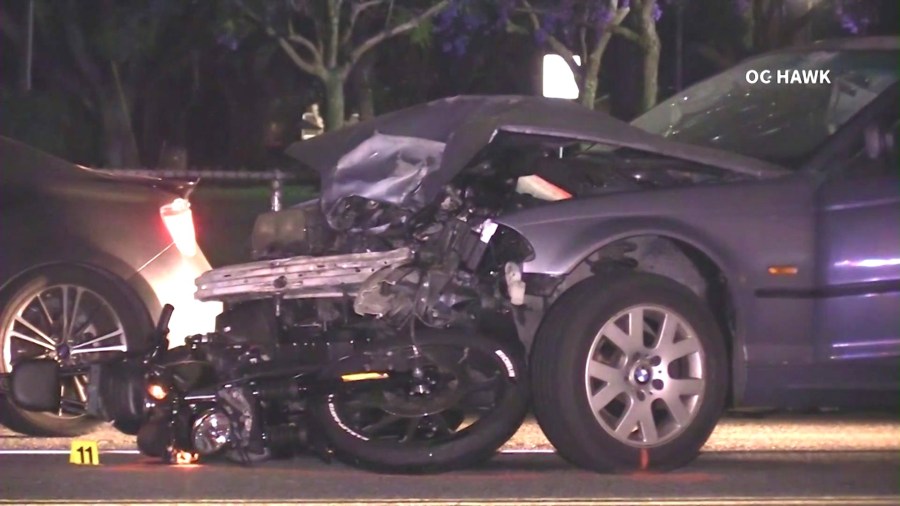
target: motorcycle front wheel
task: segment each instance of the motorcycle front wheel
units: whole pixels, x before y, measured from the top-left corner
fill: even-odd
[[[380,352],[403,357],[412,364],[408,370],[389,371],[389,378],[346,382],[338,389],[319,400],[314,410],[319,427],[329,441],[337,458],[350,465],[386,473],[435,473],[476,465],[489,459],[518,430],[527,412],[529,395],[523,352],[518,345],[504,344],[483,335],[447,330],[424,333],[417,338],[415,347],[410,342],[390,344]]]

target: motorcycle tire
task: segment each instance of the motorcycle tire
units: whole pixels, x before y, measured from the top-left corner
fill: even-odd
[[[428,474],[447,471],[475,465],[487,461],[520,427],[529,409],[529,384],[525,370],[524,351],[519,343],[502,344],[497,340],[473,332],[467,333],[446,330],[433,332],[417,338],[417,345],[427,354],[430,347],[457,347],[465,350],[465,356],[479,357],[481,367],[487,367],[488,362],[497,372],[492,379],[483,381],[485,385],[495,381],[501,385],[494,394],[474,393],[474,399],[484,399],[495,394],[492,408],[473,423],[466,425],[460,415],[463,406],[451,406],[440,413],[425,415],[415,424],[439,415],[445,421],[443,428],[449,432],[442,439],[420,440],[397,438],[397,434],[375,437],[347,417],[344,408],[352,402],[340,391],[332,393],[318,400],[312,409],[320,431],[324,433],[338,459],[350,465],[384,473]],[[415,416],[401,417],[394,421],[397,428],[409,435]],[[417,426],[411,432],[421,436],[424,428]]]

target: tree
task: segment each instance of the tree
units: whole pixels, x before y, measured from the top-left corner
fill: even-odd
[[[402,0],[282,0],[277,2],[260,0],[235,0],[232,4],[236,9],[237,21],[247,21],[273,39],[298,69],[317,78],[324,85],[326,103],[325,110],[326,130],[339,129],[346,121],[345,100],[345,86],[352,73],[371,52],[392,37],[411,32],[446,8],[450,0]],[[246,26],[238,22],[232,22],[227,26],[237,37]],[[365,80],[367,74],[363,68],[361,79]]]
[[[177,0],[155,0],[151,2],[139,0],[67,0],[55,2],[34,1],[35,72],[47,88],[59,89],[81,101],[96,120],[101,132],[102,160],[106,166],[137,166],[140,160],[133,116],[137,104],[145,91],[151,88],[170,72],[190,65],[190,53],[183,50],[190,42],[194,29],[183,20],[189,16],[190,4]],[[7,41],[18,47],[26,43],[24,17],[13,16],[10,10],[0,9],[0,31]]]
[[[713,36],[715,40],[702,44],[698,49],[701,55],[721,68],[727,68],[746,56],[776,49],[816,38],[813,29],[817,21],[829,26],[828,21],[835,21],[843,32],[855,35],[864,33],[877,16],[880,2],[869,0],[824,0],[808,1],[786,0],[734,0],[728,7],[738,15],[730,20],[732,32],[737,38]],[[710,2],[717,8],[721,8],[720,0],[698,1],[694,8],[705,9]]]
[[[658,79],[661,44],[655,25],[662,15],[662,9],[658,0],[630,0],[636,16],[635,28],[631,30],[621,27],[617,28],[616,33],[637,44],[643,56],[642,67],[642,86],[639,112],[645,112],[657,103],[658,93]]]
[[[562,57],[573,72],[580,91],[579,102],[589,108],[595,108],[603,58],[613,36],[620,36],[638,45],[643,56],[643,80],[642,103],[645,109],[656,103],[660,49],[660,42],[655,25],[662,12],[658,0],[502,0],[495,2],[472,0],[454,0],[450,7],[440,16],[437,24],[439,31],[453,34],[449,43],[451,49],[457,52],[464,50],[470,32],[483,28],[485,16],[494,16],[508,31],[534,34],[537,41]]]
[[[516,5],[526,14],[538,42],[544,43],[565,60],[575,76],[580,91],[579,103],[593,110],[596,100],[602,60],[611,38],[617,31],[624,30],[621,25],[631,9],[627,0],[569,0],[561,3],[552,1],[540,4],[535,0],[516,0]],[[575,61],[576,54],[580,57],[581,66]]]

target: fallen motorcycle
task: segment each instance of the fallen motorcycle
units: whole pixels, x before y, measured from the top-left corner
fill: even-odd
[[[526,400],[520,353],[478,334],[441,330],[423,331],[414,336],[392,336],[361,328],[345,327],[321,334],[322,339],[285,343],[240,338],[227,332],[188,337],[185,345],[168,349],[167,322],[174,308],[165,306],[150,350],[113,361],[63,370],[51,359],[20,362],[7,381],[11,398],[25,409],[50,411],[60,406],[58,383],[61,375],[86,375],[89,379],[87,413],[113,422],[123,432],[136,434],[140,452],[173,463],[190,463],[216,455],[247,464],[270,458],[290,456],[308,450],[328,460],[333,452],[348,463],[386,472],[432,472],[450,469],[487,459],[508,439],[521,422]]]
[[[107,362],[64,368],[50,359],[17,362],[8,380],[11,400],[26,410],[53,411],[74,400],[59,397],[59,375],[77,375],[87,380],[87,403],[83,406],[65,406],[111,422],[122,432],[136,435],[140,452],[174,462],[219,457],[246,463],[308,451],[329,459],[332,454],[347,463],[383,472],[437,472],[475,464],[491,457],[518,429],[528,409],[528,389],[524,345],[519,341],[513,314],[525,293],[518,266],[530,253],[518,236],[490,221],[511,205],[518,175],[501,172],[493,162],[479,163],[466,172],[441,160],[444,142],[381,133],[382,128],[372,127],[355,147],[326,145],[354,134],[352,128],[300,143],[300,160],[321,171],[322,186],[319,199],[283,209],[276,201],[272,211],[259,216],[251,239],[255,261],[211,270],[197,279],[196,299],[224,302],[213,333],[185,337],[184,344],[170,349],[166,329],[172,307],[165,309],[148,348]],[[460,125],[450,123],[440,135],[451,135]],[[330,152],[334,159],[309,161]]]
[[[183,345],[169,348],[167,322],[175,308],[166,305],[148,350],[133,352],[111,361],[63,368],[53,359],[19,361],[8,379],[11,400],[24,409],[53,412],[72,400],[59,397],[60,375],[76,375],[87,380],[87,403],[80,407],[90,416],[113,422],[120,431],[136,435],[140,452],[172,462],[189,462],[218,455],[245,464],[308,450],[328,459],[333,454],[345,462],[383,472],[437,472],[469,465],[488,459],[517,430],[525,415],[528,397],[523,346],[518,342],[496,262],[482,262],[487,245],[472,227],[471,210],[458,202],[451,207],[438,208],[372,234],[371,227],[337,229],[323,221],[319,201],[260,215],[252,240],[258,261],[211,270],[197,279],[196,298],[225,302],[214,333],[186,337]],[[370,219],[381,210],[370,201],[363,202],[363,219]],[[479,218],[480,230],[491,223]]]

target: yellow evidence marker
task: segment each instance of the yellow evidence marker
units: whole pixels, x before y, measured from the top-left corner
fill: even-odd
[[[74,440],[72,442],[69,463],[79,465],[99,465],[99,453],[97,441]]]

